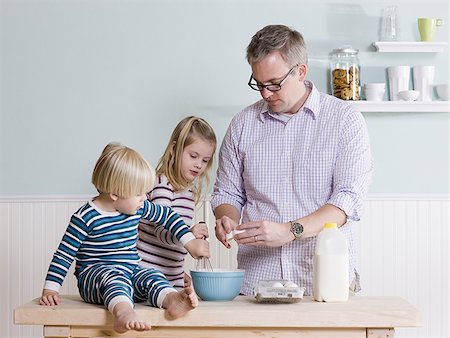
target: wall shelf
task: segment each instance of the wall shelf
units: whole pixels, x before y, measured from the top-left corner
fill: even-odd
[[[404,101],[347,101],[349,102],[357,107],[360,112],[412,112],[410,113],[419,112],[445,112],[450,113],[450,101],[435,101],[427,102],[419,101],[410,102]]]
[[[404,53],[409,52],[434,53],[441,52],[447,47],[448,43],[446,42],[421,42],[413,41],[409,42],[407,41],[403,42],[399,41],[377,41],[372,44],[375,48],[377,52],[389,52]]]

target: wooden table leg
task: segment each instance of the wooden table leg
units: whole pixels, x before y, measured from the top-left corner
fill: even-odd
[[[367,338],[393,338],[395,333],[395,332],[394,328],[368,328],[367,331]]]

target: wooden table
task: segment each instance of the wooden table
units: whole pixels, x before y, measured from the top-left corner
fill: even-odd
[[[61,305],[56,307],[38,306],[38,299],[14,309],[14,324],[25,324],[44,325],[44,337],[125,337],[194,338],[208,337],[213,338],[250,337],[280,337],[285,338],[314,337],[369,338],[394,337],[394,327],[413,327],[420,326],[420,312],[400,297],[352,297],[346,303],[321,303],[313,301],[310,297],[305,297],[301,302],[292,304],[261,304],[251,297],[240,296],[229,302],[201,302],[197,308],[181,318],[174,320],[165,319],[164,310],[136,304],[136,311],[152,325],[152,331],[140,332],[130,331],[123,335],[119,335],[112,330],[112,315],[102,306],[97,306],[84,303],[79,296],[63,296]]]

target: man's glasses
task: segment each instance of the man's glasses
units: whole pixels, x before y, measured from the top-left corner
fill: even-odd
[[[251,75],[248,84],[252,89],[257,91],[261,91],[264,89],[266,89],[272,92],[277,91],[279,91],[287,79],[289,75],[291,75],[294,70],[299,64],[295,64],[289,71],[278,83],[272,83],[267,85],[259,84],[256,82],[251,82],[254,80],[253,75],[252,73]]]

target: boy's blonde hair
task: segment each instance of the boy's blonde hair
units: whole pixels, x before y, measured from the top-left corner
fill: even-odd
[[[123,198],[128,198],[139,195],[144,194],[154,186],[155,178],[155,171],[151,166],[139,153],[132,149],[117,143],[109,143],[102,152],[95,166],[92,176],[92,183],[100,193],[111,193]]]
[[[157,175],[165,175],[173,187],[175,191],[181,191],[191,187],[193,191],[194,199],[198,203],[202,196],[203,188],[209,186],[210,181],[208,172],[212,166],[214,153],[216,148],[217,140],[213,129],[204,119],[193,116],[189,116],[180,121],[173,131],[168,144],[163,155],[160,159],[156,168]],[[211,159],[208,163],[206,169],[202,175],[197,178],[196,184],[193,185],[185,180],[182,175],[181,168],[182,155],[185,148],[194,142],[197,138],[209,142],[213,145],[213,151]]]

